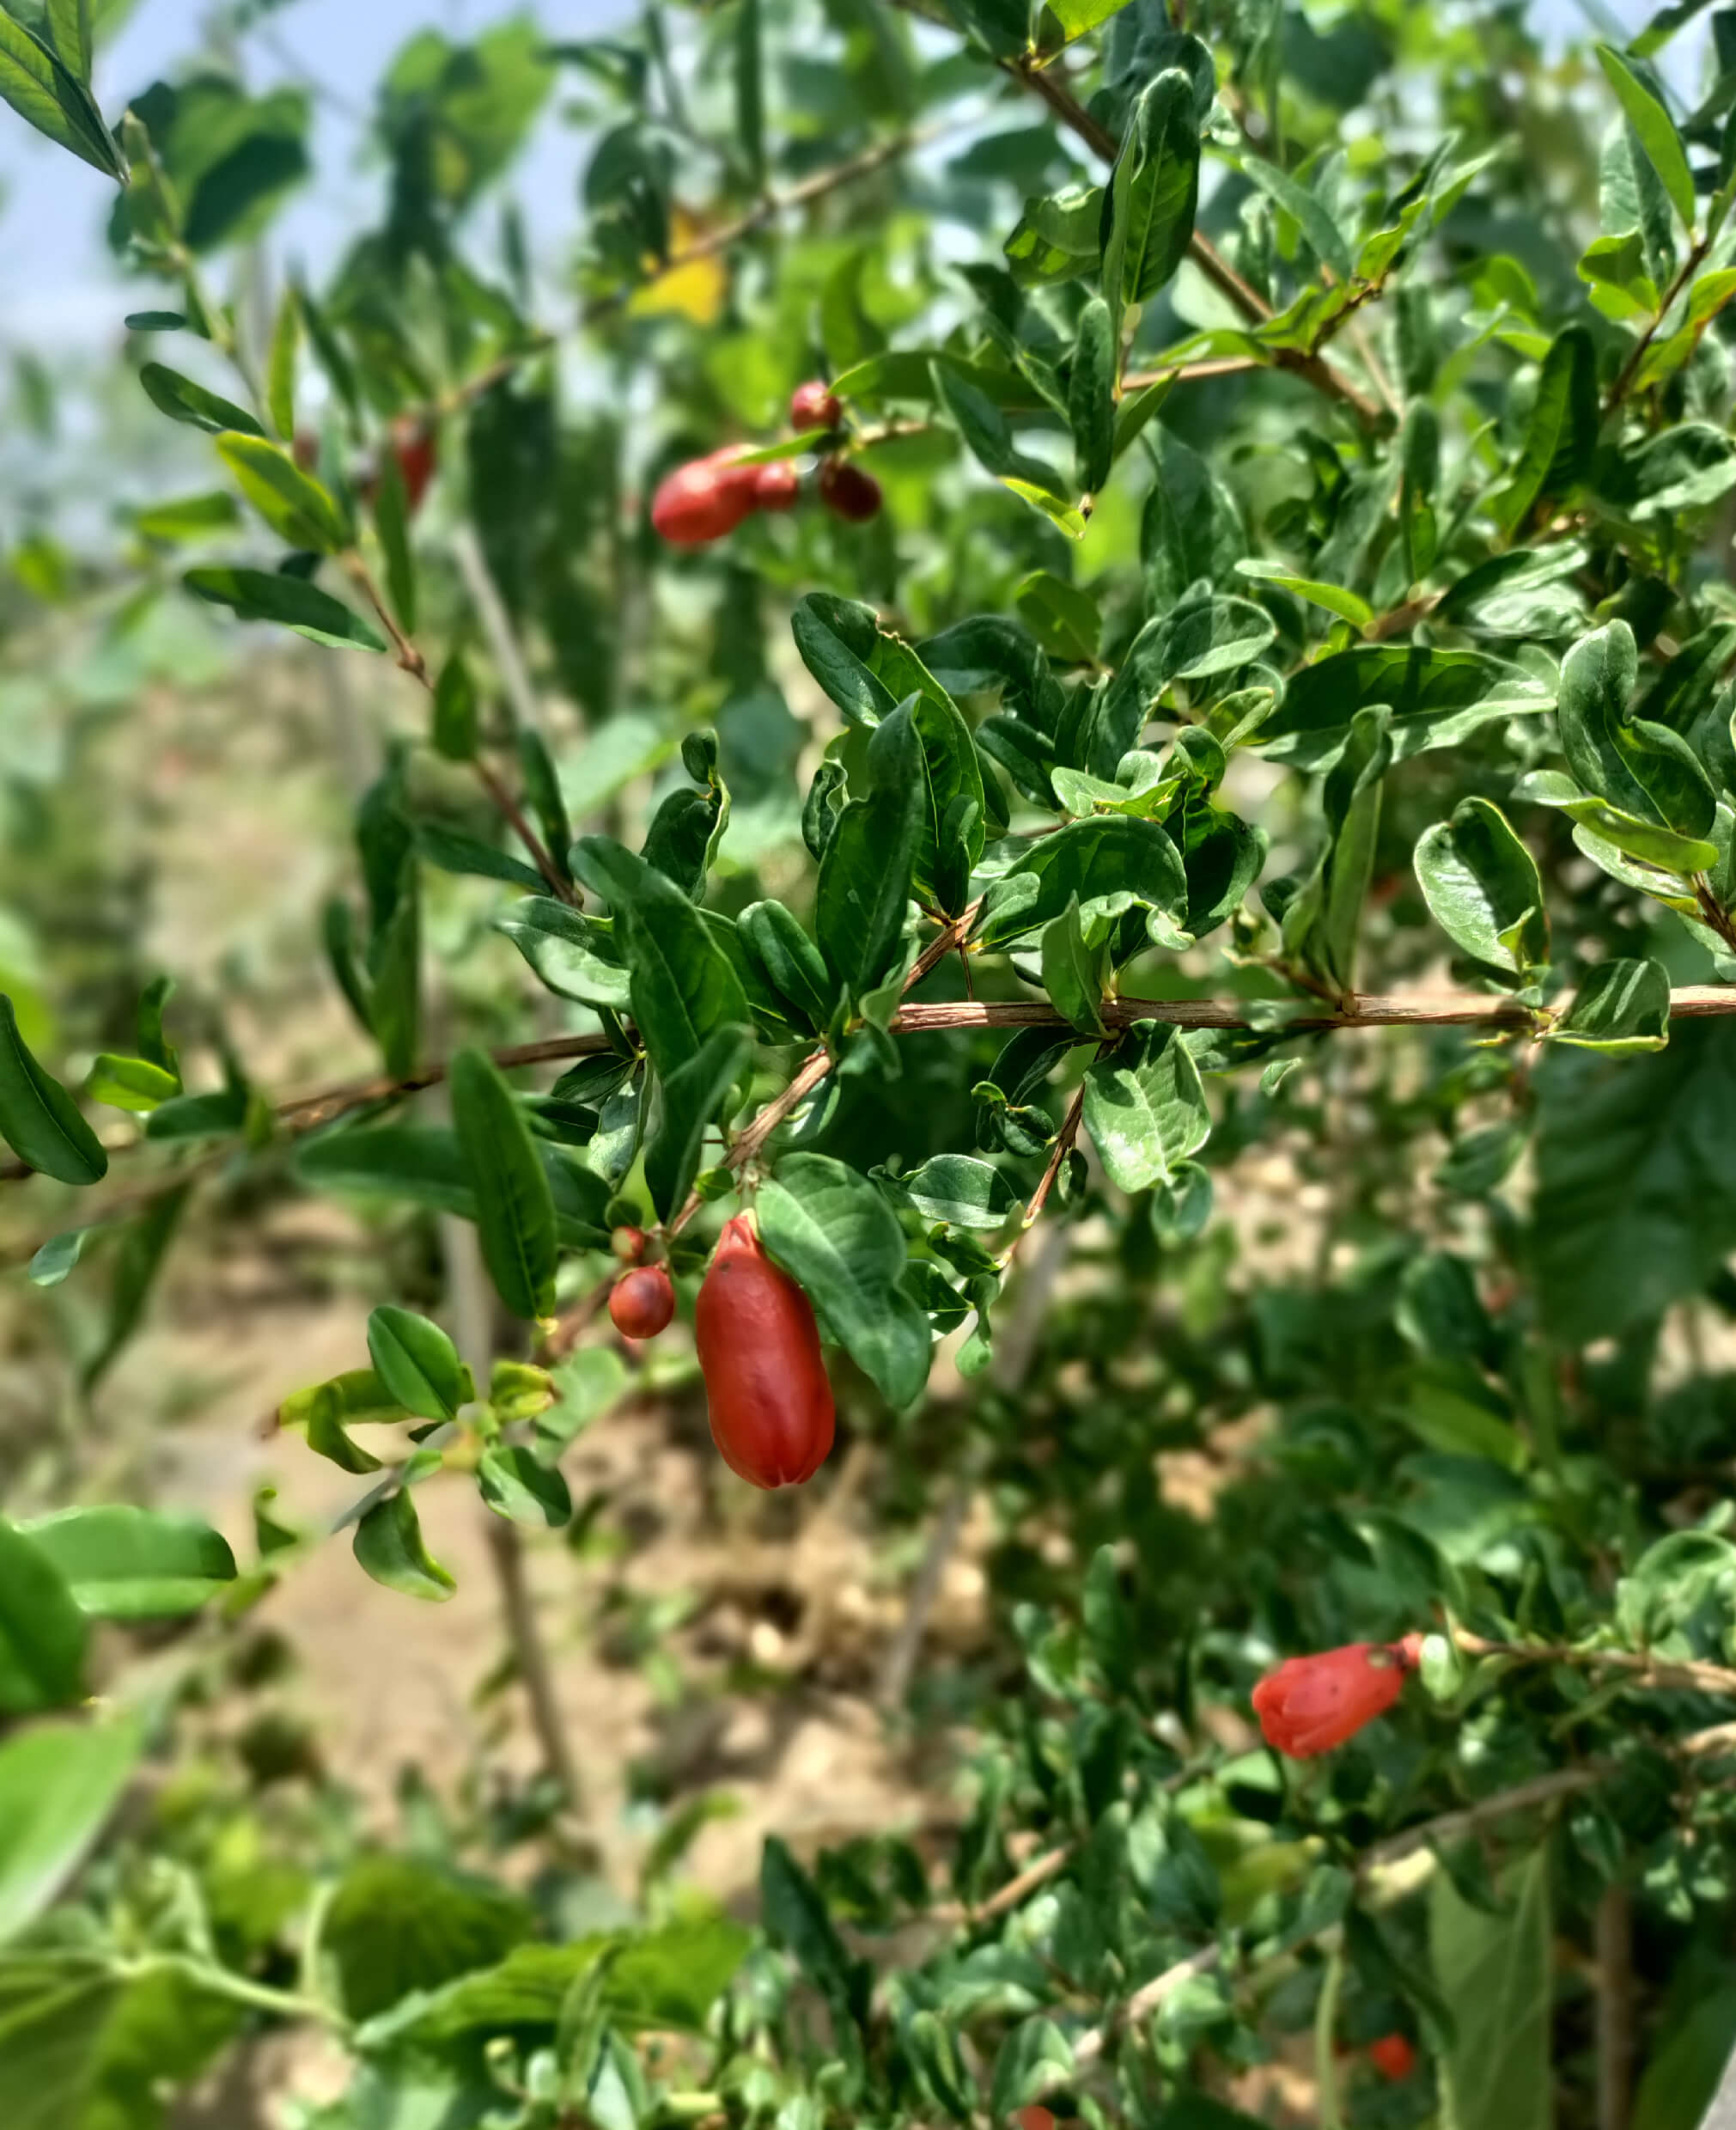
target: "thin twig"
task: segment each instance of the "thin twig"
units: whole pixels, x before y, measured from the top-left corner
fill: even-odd
[[[1594,1929],[1597,2058],[1597,2130],[1628,2130],[1634,2046],[1634,1993],[1631,1901],[1626,1885],[1616,1879],[1605,1889],[1595,1912]]]
[[[1736,1670],[1699,1660],[1660,1660],[1646,1654],[1623,1651],[1581,1648],[1569,1645],[1509,1643],[1492,1640],[1460,1630],[1453,1631],[1455,1646],[1467,1655],[1495,1657],[1511,1661],[1557,1663],[1587,1669],[1615,1670],[1629,1674],[1635,1687],[1660,1690],[1679,1690],[1736,1696]]]
[[[1605,417],[1617,410],[1631,390],[1646,355],[1678,296],[1692,278],[1707,255],[1712,241],[1709,235],[1696,241],[1660,299],[1655,315],[1649,320],[1632,348],[1610,389],[1604,408]]]

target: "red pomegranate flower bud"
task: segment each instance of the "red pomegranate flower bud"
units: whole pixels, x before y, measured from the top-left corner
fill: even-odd
[[[755,499],[758,508],[763,510],[784,511],[795,507],[800,497],[801,477],[794,463],[787,460],[762,464],[756,470]]]
[[[823,380],[809,380],[796,388],[790,403],[790,421],[796,432],[837,429],[842,418],[842,405]]]
[[[1379,2038],[1368,2045],[1367,2054],[1372,2065],[1381,2076],[1389,2081],[1397,2082],[1409,2078],[1416,2066],[1416,2052],[1411,2041],[1404,2033],[1396,2031]]]
[[[821,466],[818,485],[823,502],[837,515],[850,522],[867,522],[877,516],[882,506],[882,492],[879,483],[860,467],[844,459],[830,458]]]
[[[667,1268],[661,1265],[630,1270],[617,1282],[611,1293],[608,1309],[616,1328],[625,1337],[639,1341],[654,1338],[665,1330],[674,1315],[675,1299],[672,1280]]]
[[[697,1299],[695,1343],[707,1391],[712,1438],[727,1464],[740,1476],[765,1491],[801,1483],[812,1477],[832,1448],[835,1407],[811,1304],[800,1285],[766,1256],[751,1221],[744,1215],[727,1223]]]
[[[437,466],[437,443],[434,430],[412,417],[400,417],[393,424],[392,445],[403,484],[408,511],[413,516],[419,509]]]
[[[1267,1743],[1291,1758],[1308,1758],[1341,1745],[1398,1701],[1405,1678],[1418,1661],[1421,1637],[1410,1637],[1392,1645],[1359,1643],[1306,1657],[1288,1659],[1258,1683],[1252,1697]]]
[[[740,448],[732,445],[679,467],[660,485],[653,499],[650,519],[658,534],[675,546],[702,546],[715,540],[734,530],[757,508],[757,467],[736,464]]]

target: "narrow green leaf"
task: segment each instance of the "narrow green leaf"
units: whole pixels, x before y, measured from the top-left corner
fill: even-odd
[[[898,699],[875,675],[868,663],[878,641],[878,620],[872,607],[828,594],[808,594],[798,601],[791,618],[791,631],[799,652],[813,677],[851,724],[872,727],[895,709]]]
[[[1596,46],[1597,57],[1648,159],[1668,195],[1687,235],[1693,235],[1696,218],[1695,185],[1682,139],[1669,113],[1634,71],[1625,58],[1605,43]]]
[[[1124,306],[1146,303],[1173,278],[1192,236],[1199,185],[1200,128],[1191,78],[1179,67],[1161,70],[1143,91],[1129,120],[1105,197],[1102,284],[1117,333]]]
[[[285,288],[278,307],[269,356],[267,381],[267,406],[280,439],[292,444],[295,435],[295,391],[297,364],[301,344],[302,314],[299,293],[293,284]]]
[[[1498,2122],[1503,2130],[1548,2130],[1553,2118],[1551,2054],[1554,1967],[1549,1909],[1549,1845],[1539,1841],[1507,1879],[1501,1909],[1495,1913],[1465,1901],[1447,1871],[1436,1871],[1430,1891],[1429,1940],[1434,1977],[1453,2022],[1453,2039],[1441,2063],[1445,2107],[1443,2130],[1478,2130]]]
[[[407,493],[396,453],[389,449],[383,454],[373,504],[375,523],[386,563],[387,592],[391,609],[405,634],[414,634],[418,618],[417,569],[411,542]]]
[[[36,36],[10,15],[0,10],[0,97],[39,131],[112,178],[125,181],[125,167],[84,82],[87,74],[63,63]],[[68,12],[69,0],[52,0],[58,15]]]
[[[79,82],[88,88],[92,77],[93,44],[90,0],[46,0],[46,20],[54,52],[65,68]]]
[[[388,646],[371,623],[344,604],[302,578],[247,568],[215,567],[191,571],[183,580],[189,591],[212,603],[229,607],[241,620],[263,620],[278,623],[315,642],[335,647],[384,653]]]
[[[431,740],[436,750],[450,760],[465,761],[473,760],[480,742],[480,704],[473,678],[461,653],[454,653],[442,668],[436,688],[432,716]]]
[[[631,973],[620,961],[616,933],[592,918],[545,895],[527,896],[493,922],[495,929],[514,942],[542,982],[555,993],[590,1004],[625,1011],[631,998]]]
[[[753,1050],[752,1029],[726,1026],[715,1031],[694,1056],[661,1083],[661,1109],[659,1123],[646,1149],[645,1182],[660,1219],[669,1220],[684,1203],[697,1175],[705,1132],[716,1120],[725,1100],[741,1078]]]
[[[1245,152],[1237,157],[1238,167],[1297,224],[1316,259],[1342,283],[1350,282],[1355,272],[1355,263],[1347,238],[1314,193],[1295,178],[1255,155]]]
[[[494,1512],[511,1521],[536,1529],[558,1529],[567,1524],[572,1517],[572,1501],[567,1483],[558,1469],[541,1463],[529,1447],[496,1442],[484,1449],[478,1467],[478,1488],[484,1503]]]
[[[552,1190],[527,1126],[506,1083],[484,1052],[470,1047],[459,1052],[451,1064],[450,1083],[454,1119],[466,1169],[474,1196],[484,1260],[503,1303],[521,1319],[540,1319],[552,1311],[558,1250]]]
[[[1270,583],[1300,598],[1334,613],[1361,630],[1375,618],[1372,606],[1358,595],[1342,587],[1289,574],[1279,565],[1245,558],[1235,565],[1239,575],[1260,582]]]
[[[1114,325],[1108,303],[1099,296],[1084,307],[1076,331],[1069,389],[1068,412],[1075,443],[1076,485],[1085,494],[1093,494],[1107,481],[1115,455],[1117,355]]]
[[[1564,498],[1589,473],[1599,424],[1594,345],[1587,328],[1575,325],[1563,329],[1552,342],[1543,361],[1525,446],[1510,482],[1492,505],[1505,531],[1517,531],[1540,501]]]
[[[107,1154],[68,1092],[40,1065],[22,1040],[11,998],[0,993],[0,1134],[22,1162],[59,1181],[78,1187],[92,1186],[107,1173]]]
[[[817,947],[794,913],[780,903],[768,900],[747,906],[738,918],[738,932],[774,987],[806,1020],[816,1033],[826,1026],[837,1001],[837,985]]]
[[[1106,971],[1106,956],[1085,941],[1077,895],[1070,896],[1066,909],[1045,929],[1042,944],[1043,984],[1052,1004],[1082,1034],[1099,1037],[1106,1032],[1102,1016],[1102,997]]]
[[[86,1091],[93,1100],[136,1114],[147,1114],[182,1092],[180,1077],[143,1059],[102,1053],[94,1059],[86,1082]]]
[[[356,1560],[373,1580],[401,1593],[432,1602],[446,1602],[457,1588],[454,1577],[429,1553],[411,1494],[400,1490],[369,1509],[356,1525],[352,1547]]]
[[[349,543],[349,531],[334,500],[320,484],[300,469],[285,450],[255,431],[227,430],[218,435],[216,446],[247,499],[268,526],[293,547],[327,554],[339,553]]]
[[[155,405],[172,418],[213,434],[236,433],[263,437],[263,430],[250,413],[163,365],[147,363],[139,372],[140,383]]]
[[[923,744],[917,728],[913,698],[896,708],[877,728],[868,760],[872,786],[867,796],[853,800],[841,813],[820,864],[816,901],[816,928],[819,946],[831,973],[856,1000],[883,981],[897,954],[905,925],[913,873],[929,815]]]

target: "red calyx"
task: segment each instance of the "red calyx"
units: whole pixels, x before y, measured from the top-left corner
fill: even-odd
[[[703,546],[735,530],[758,506],[758,476],[762,468],[737,464],[740,447],[730,446],[679,467],[660,485],[652,501],[651,521],[659,534],[676,546]]]
[[[611,1248],[614,1255],[626,1264],[635,1265],[643,1261],[647,1246],[647,1236],[642,1228],[628,1226],[616,1229],[611,1236]]]
[[[711,1432],[716,1447],[732,1472],[767,1492],[809,1480],[831,1450],[836,1410],[812,1307],[801,1286],[767,1257],[750,1220],[745,1215],[728,1222],[697,1299],[695,1342],[707,1390]]]
[[[841,403],[823,380],[807,381],[795,388],[790,402],[790,421],[796,432],[835,429],[840,424],[843,412]]]
[[[756,468],[755,500],[757,507],[763,510],[783,511],[794,508],[800,498],[801,477],[794,463],[788,461],[765,462]]]
[[[1419,1661],[1421,1637],[1408,1637],[1398,1644],[1386,1645],[1361,1643],[1286,1661],[1257,1683],[1252,1698],[1266,1742],[1288,1757],[1307,1758],[1337,1748],[1393,1706],[1399,1697],[1405,1678]]]
[[[435,431],[413,418],[401,417],[393,424],[391,446],[395,456],[405,490],[407,510],[413,516],[419,508],[437,467],[437,444]]]
[[[823,503],[836,515],[850,522],[868,522],[879,515],[883,503],[882,491],[877,480],[849,461],[835,458],[826,460],[819,470],[819,488]]]
[[[1018,2130],[1055,2130],[1056,2119],[1051,2110],[1039,2105],[1032,2105],[1016,2112],[1012,2119]]]
[[[1416,2066],[1416,2052],[1409,2036],[1396,2031],[1379,2038],[1368,2045],[1367,2054],[1371,2064],[1382,2077],[1392,2083],[1409,2078]]]
[[[638,1341],[654,1338],[665,1330],[674,1315],[675,1298],[672,1280],[667,1268],[661,1265],[630,1270],[617,1282],[610,1295],[609,1311],[615,1327],[624,1336]]]

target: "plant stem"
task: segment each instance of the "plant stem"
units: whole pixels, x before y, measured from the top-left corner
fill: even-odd
[[[1587,1649],[1567,1645],[1514,1644],[1492,1640],[1456,1629],[1453,1638],[1457,1647],[1468,1655],[1496,1657],[1516,1662],[1560,1663],[1584,1669],[1605,1669],[1631,1674],[1634,1686],[1660,1690],[1682,1690],[1736,1696],[1736,1669],[1696,1660],[1658,1660],[1648,1655],[1623,1651]]]
[[[1710,248],[1710,235],[1696,241],[1660,299],[1656,314],[1650,320],[1635,344],[1611,388],[1603,409],[1605,417],[1617,410],[1631,390],[1646,355],[1675,300],[1697,271]]]
[[[346,2033],[350,2023],[337,2008],[316,1997],[280,1990],[187,1955],[159,1955],[117,1963],[113,1972],[124,1981],[148,1980],[158,1975],[173,1974],[187,1980],[208,1993],[287,2020],[317,2023]]]

